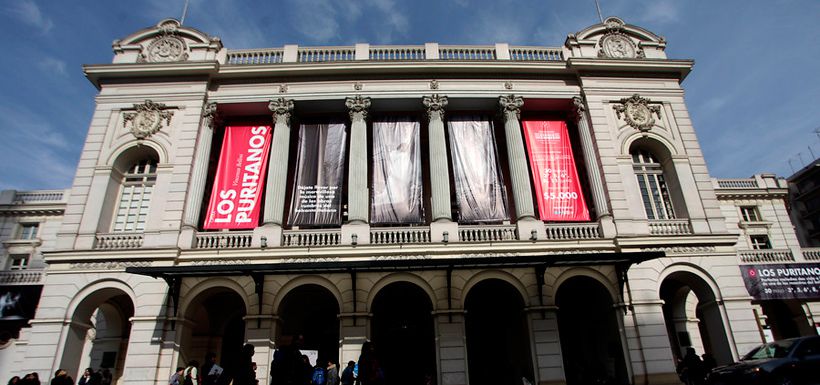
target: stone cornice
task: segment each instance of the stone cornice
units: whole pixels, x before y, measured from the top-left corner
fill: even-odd
[[[694,60],[644,59],[614,59],[592,58],[568,58],[566,67],[578,73],[628,73],[632,74],[641,73],[661,74],[672,75],[683,81],[691,71],[694,65]]]
[[[83,69],[86,76],[97,89],[100,89],[102,79],[121,79],[155,77],[194,77],[198,76],[209,77],[218,73],[220,65],[215,61],[190,61],[188,62],[156,63],[100,64],[92,65],[84,65]]]

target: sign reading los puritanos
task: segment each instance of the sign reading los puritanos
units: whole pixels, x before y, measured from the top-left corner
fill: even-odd
[[[759,300],[778,299],[820,299],[820,264],[767,264],[765,265],[741,265],[740,269],[747,289],[750,295]]]

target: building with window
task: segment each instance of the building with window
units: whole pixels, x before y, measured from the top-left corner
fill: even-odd
[[[44,222],[14,219],[22,238],[35,233],[51,241],[43,257],[48,266],[36,315],[0,352],[0,375],[38,371],[43,379],[60,367],[76,378],[81,367],[109,368],[116,383],[163,384],[176,367],[214,352],[229,373],[244,342],[255,346],[260,384],[267,385],[275,349],[294,344],[310,356],[342,362],[357,359],[365,341],[372,341],[390,384],[473,384],[583,384],[596,383],[679,384],[674,361],[691,345],[725,365],[761,342],[778,309],[749,294],[741,265],[782,262],[787,248],[792,262],[808,259],[790,234],[781,180],[764,176],[723,184],[710,178],[687,110],[681,85],[694,62],[666,58],[664,38],[614,17],[573,34],[560,47],[466,46],[445,45],[312,47],[230,50],[217,38],[169,19],[114,42],[112,63],[85,65],[86,77],[99,89],[95,112],[58,229],[47,233]],[[806,324],[820,311],[811,300],[799,303]],[[24,265],[6,245],[8,270]]]

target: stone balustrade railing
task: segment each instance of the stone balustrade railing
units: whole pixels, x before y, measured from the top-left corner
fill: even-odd
[[[791,262],[795,261],[792,251],[788,249],[761,249],[759,250],[743,250],[739,251],[740,258],[743,263],[757,263],[766,262],[770,263],[781,262]]]
[[[227,50],[226,65],[256,65],[286,63],[348,62],[355,61],[417,61],[426,60],[471,61],[564,61],[563,49],[559,47],[533,47],[527,46],[511,47],[506,44],[497,44],[492,46],[449,45],[441,46],[436,43],[428,43],[424,45],[394,46],[371,46],[367,44],[358,44],[354,46],[320,47],[300,47],[296,45],[287,45],[282,48],[250,49],[244,50]]]
[[[757,181],[752,178],[750,179],[718,179],[717,182],[719,188],[738,189],[755,188],[759,188]]]
[[[110,233],[108,234],[96,234],[96,240],[94,248],[100,250],[127,249],[141,248],[143,241],[143,233]]]
[[[370,243],[378,245],[401,244],[407,244],[430,243],[431,236],[429,227],[425,226],[417,227],[395,227],[371,228],[370,233]]]
[[[801,251],[804,259],[808,261],[820,261],[820,248],[802,248]]]
[[[17,271],[0,271],[0,285],[23,285],[42,284],[45,275],[42,270],[19,270]]]
[[[235,231],[233,232],[205,232],[196,234],[196,248],[200,249],[247,248],[251,246],[253,231]]]
[[[670,220],[650,220],[649,223],[650,235],[666,236],[673,235],[687,235],[692,234],[692,231],[690,223],[688,219],[672,219]]]
[[[305,247],[328,246],[335,246],[340,245],[341,237],[341,233],[340,229],[322,229],[320,230],[287,230],[283,231],[283,240],[282,245],[286,247]]]
[[[491,242],[512,241],[517,240],[515,225],[484,225],[474,226],[464,225],[459,227],[459,240],[462,242]]]
[[[548,240],[568,240],[591,239],[597,239],[602,237],[599,224],[597,223],[551,223],[545,225],[546,232]],[[526,234],[522,234],[521,237],[525,237],[529,238]]]
[[[14,195],[14,202],[19,203],[63,203],[65,191],[63,190],[41,190],[37,191],[17,191]]]

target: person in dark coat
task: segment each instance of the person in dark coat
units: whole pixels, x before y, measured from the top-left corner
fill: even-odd
[[[272,385],[304,385],[304,367],[302,357],[300,350],[303,342],[303,336],[298,335],[291,343],[278,348],[274,354],[270,372]]]
[[[703,363],[700,358],[696,353],[694,348],[688,347],[686,350],[686,354],[678,366],[677,371],[681,380],[687,385],[701,385],[704,383],[705,375]]]
[[[234,385],[256,385],[256,376],[255,371],[253,368],[253,362],[252,358],[255,353],[254,346],[251,344],[245,344],[242,349],[233,382]]]
[[[74,385],[74,381],[71,377],[67,375],[67,372],[63,369],[58,369],[55,373],[54,377],[49,384],[54,385]]]
[[[363,344],[358,363],[358,380],[363,385],[380,385],[384,384],[384,373],[378,356],[376,352],[375,345],[370,341]]]

